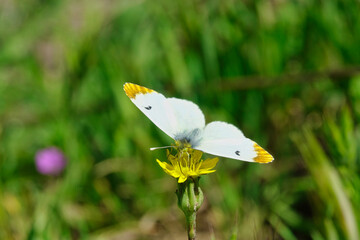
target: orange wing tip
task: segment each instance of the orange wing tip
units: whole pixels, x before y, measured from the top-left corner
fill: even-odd
[[[146,88],[147,87],[140,86],[136,84],[129,83],[125,83],[123,87],[126,94],[129,98],[133,99],[139,94],[146,94],[148,93],[155,92],[154,90]]]
[[[256,143],[254,141],[254,148],[257,154],[257,155],[254,159],[255,162],[262,163],[268,163],[273,161],[274,159],[272,155],[271,155],[265,150]]]

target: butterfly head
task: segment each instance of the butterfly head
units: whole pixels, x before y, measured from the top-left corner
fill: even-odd
[[[199,143],[201,140],[202,129],[197,128],[190,131],[184,131],[180,133],[177,133],[174,137],[176,145],[179,149],[190,148],[194,148],[199,145]]]
[[[176,148],[178,148],[180,150],[185,150],[185,151],[191,148],[192,146],[188,140],[184,139],[185,140],[176,140],[175,143]]]

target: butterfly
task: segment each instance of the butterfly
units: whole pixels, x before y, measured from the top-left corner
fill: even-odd
[[[238,128],[231,124],[219,121],[215,121],[205,125],[205,119],[204,115],[198,106],[194,103],[190,101],[176,98],[167,98],[163,95],[151,89],[131,83],[124,83],[124,89],[125,93],[136,106],[159,128],[165,133],[177,142],[187,145],[194,149],[214,155],[251,162],[266,163],[273,161],[275,159],[270,154],[255,142],[246,137]]]

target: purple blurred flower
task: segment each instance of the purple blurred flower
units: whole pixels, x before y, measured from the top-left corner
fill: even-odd
[[[50,147],[38,151],[36,154],[35,158],[35,162],[37,170],[42,174],[47,175],[58,175],[62,172],[66,165],[66,159],[62,151],[55,147]]]

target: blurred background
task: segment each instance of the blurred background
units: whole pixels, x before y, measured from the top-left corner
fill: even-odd
[[[237,126],[249,137],[269,151],[276,158],[272,164],[256,164],[221,158],[214,173],[203,177],[200,182],[206,198],[198,217],[198,239],[359,239],[360,219],[360,44],[360,2],[355,0],[300,1],[278,0],[235,1],[165,0],[100,1],[96,0],[1,0],[0,5],[0,239],[186,239],[184,215],[176,206],[176,180],[165,174],[154,160],[166,160],[165,150],[149,151],[150,147],[169,145],[173,141],[147,119],[131,102],[122,90],[123,82],[133,82],[155,90],[167,96],[188,99],[198,104],[205,114],[207,122],[218,120],[229,122]],[[53,159],[59,162],[55,169],[40,162]]]

